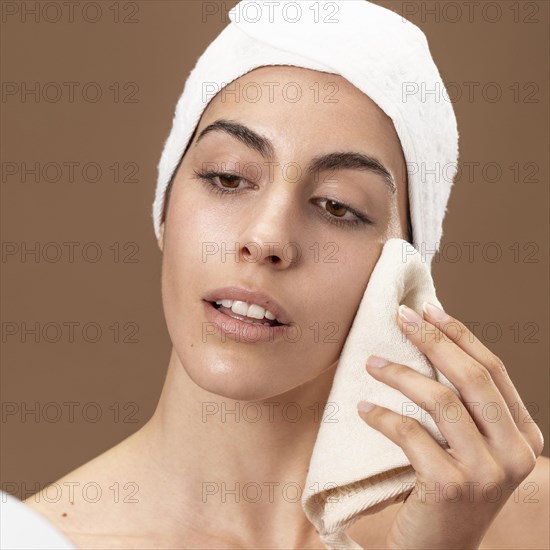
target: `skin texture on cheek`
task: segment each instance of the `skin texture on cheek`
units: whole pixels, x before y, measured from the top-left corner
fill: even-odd
[[[400,221],[399,208],[396,200],[390,204],[390,212],[386,236],[386,240],[393,238],[401,238],[406,239],[406,235],[404,235],[402,222]]]

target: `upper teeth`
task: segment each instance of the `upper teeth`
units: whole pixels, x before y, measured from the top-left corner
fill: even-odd
[[[275,320],[276,318],[274,314],[258,305],[236,300],[220,300],[215,303],[230,309],[235,313],[253,318],[260,319],[266,318],[270,320]]]

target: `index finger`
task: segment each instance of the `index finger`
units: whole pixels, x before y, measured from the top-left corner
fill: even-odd
[[[460,321],[432,304],[426,302],[422,305],[425,319],[434,325],[459,347],[487,369],[504,399],[517,426],[533,449],[537,456],[541,454],[544,444],[542,433],[530,414],[513,383],[502,360],[492,352]]]

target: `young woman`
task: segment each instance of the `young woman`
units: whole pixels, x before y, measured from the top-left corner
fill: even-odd
[[[337,84],[338,102],[318,102],[313,94],[304,94],[299,102],[288,102],[282,95],[264,96],[258,102],[242,101],[237,94],[215,95],[202,115],[172,180],[158,244],[162,252],[162,294],[167,326],[173,344],[165,384],[154,416],[134,435],[55,482],[60,486],[132,484],[133,498],[96,504],[76,495],[53,504],[31,497],[26,501],[57,525],[78,548],[325,548],[316,531],[304,514],[299,500],[288,498],[282,489],[291,483],[303,486],[319,424],[314,412],[326,403],[342,347],[371,274],[385,241],[396,236],[411,241],[408,180],[405,158],[392,120],[370,98],[341,76],[300,67],[279,65],[255,68],[235,81],[242,86],[296,83],[303,90]],[[501,422],[491,424],[473,411],[471,423],[440,422],[451,447],[445,452],[416,421],[402,423],[402,417],[381,407],[357,414],[404,449],[421,482],[498,483],[503,490],[501,499],[463,498],[460,503],[437,499],[423,501],[418,494],[358,521],[347,531],[363,548],[543,548],[547,543],[548,459],[542,457],[543,435],[523,408],[515,419],[508,410],[522,401],[499,358],[463,326],[460,341],[445,326],[461,322],[450,314],[430,310],[420,322],[439,327],[440,338],[409,338],[456,386],[466,401],[499,403],[505,413]],[[438,383],[395,363],[380,369],[368,367],[370,374],[420,404],[451,400],[465,407]],[[269,337],[247,341],[247,328],[251,326],[300,324],[303,336],[296,342],[284,337],[285,327],[260,329]],[[334,338],[320,339],[304,328],[315,324],[339,328]],[[314,253],[328,243],[337,243],[337,262],[327,262]],[[247,402],[259,403],[266,414],[253,421],[243,411]],[[248,498],[241,488],[250,481],[265,489],[258,498]],[[538,484],[537,505],[526,499],[525,482]],[[300,421],[291,421],[284,411],[289,402],[302,411]],[[376,159],[380,170],[367,170],[357,159]],[[301,166],[302,177],[290,176],[289,168]],[[331,165],[314,164],[324,155],[330,155]],[[244,165],[270,167],[262,171],[242,169]],[[315,177],[305,177],[308,167],[318,167]]]

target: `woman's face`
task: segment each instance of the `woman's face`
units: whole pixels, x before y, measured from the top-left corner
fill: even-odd
[[[407,238],[407,197],[406,166],[398,137],[391,121],[375,103],[340,76],[296,67],[273,66],[258,68],[241,77],[212,99],[201,119],[192,142],[177,171],[159,246],[163,249],[162,294],[167,326],[177,357],[193,381],[207,391],[233,399],[256,400],[274,397],[319,376],[337,362],[369,279],[385,241],[392,237]],[[239,333],[231,311],[217,310],[206,300],[224,297],[211,292],[226,287],[239,287],[268,295],[267,311],[273,300],[285,312],[287,325],[276,329],[246,323]],[[207,173],[231,174],[207,180]],[[217,121],[216,125],[201,136],[202,131]],[[220,330],[220,319],[225,323],[226,331]]]

